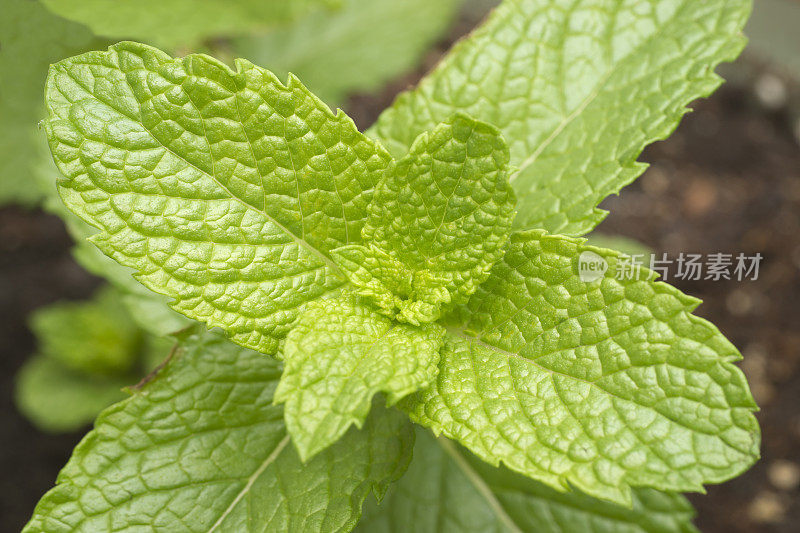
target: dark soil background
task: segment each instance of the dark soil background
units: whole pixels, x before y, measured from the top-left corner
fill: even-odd
[[[744,354],[743,366],[762,411],[758,414],[763,433],[762,460],[743,476],[722,485],[708,487],[708,494],[690,496],[698,511],[697,526],[705,532],[797,532],[800,516],[800,275],[800,147],[791,127],[791,108],[772,101],[773,109],[767,109],[755,96],[749,83],[728,84],[709,99],[698,102],[670,140],[652,145],[641,158],[653,165],[641,179],[601,205],[612,212],[599,228],[604,234],[629,236],[673,258],[679,253],[760,253],[764,256],[757,281],[670,281],[684,291],[705,300],[696,313],[713,321]],[[14,374],[35,347],[24,318],[35,308],[62,299],[85,299],[101,282],[83,271],[70,257],[70,240],[58,219],[41,212],[9,207],[0,210],[0,344],[2,351],[0,474],[0,531],[20,531],[38,499],[52,484],[82,433],[52,436],[38,432],[16,412],[12,399]],[[412,83],[434,63],[452,39],[431,52],[420,70],[389,85],[381,94],[354,96],[347,109],[361,127],[367,127],[398,92]],[[749,67],[746,79],[755,79],[764,74],[755,67]],[[461,35],[473,21],[462,21],[452,35]]]

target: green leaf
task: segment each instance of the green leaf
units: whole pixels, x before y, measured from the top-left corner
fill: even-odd
[[[240,59],[236,71],[206,56],[192,55],[176,60],[155,49],[135,43],[121,43],[104,52],[91,52],[53,65],[47,85],[49,117],[45,124],[54,157],[66,178],[59,182],[60,195],[71,210],[102,231],[90,239],[105,253],[134,271],[144,286],[174,299],[172,307],[185,315],[222,328],[238,344],[272,354],[305,303],[338,289],[346,280],[327,255],[332,247],[358,242],[373,189],[390,158],[382,148],[362,135],[342,111],[335,115],[292,76],[286,86],[268,72]]]
[[[37,339],[40,351],[74,371],[100,375],[122,374],[131,371],[142,339],[140,331],[118,299],[118,292],[108,289],[102,289],[91,300],[78,302],[61,302],[41,308],[33,313],[30,319],[30,326]]]
[[[285,363],[285,370],[275,394],[275,402],[285,402],[285,418],[288,432],[304,461],[336,442],[352,424],[361,427],[370,410],[373,396],[380,392],[386,393],[390,406],[409,394],[429,385],[435,378],[444,328],[434,324],[427,324],[420,327],[398,324],[362,305],[352,296],[347,295],[341,298],[320,300],[309,304],[287,337],[282,356]]]
[[[377,306],[377,311],[390,317],[416,325],[433,322],[441,316],[441,304],[451,302],[451,297],[445,285],[450,279],[445,275],[426,270],[414,271],[401,261],[371,243],[369,246],[351,245],[333,249],[332,254],[337,264],[345,271],[358,294]]]
[[[281,408],[273,404],[273,393],[281,372],[280,364],[253,351],[239,348],[216,335],[190,336],[163,371],[130,398],[107,409],[99,417],[94,428],[77,447],[54,487],[39,503],[25,532],[85,532],[124,530],[220,532],[263,531],[347,531],[356,524],[365,498],[371,490],[382,496],[388,484],[407,467],[414,434],[402,413],[374,409],[361,431],[350,431],[342,440],[304,465],[288,442]]]
[[[68,231],[75,241],[71,254],[79,264],[89,272],[106,280],[117,290],[119,299],[137,325],[148,333],[155,336],[165,336],[190,326],[194,322],[169,308],[169,298],[148,289],[135,279],[133,270],[120,264],[104,254],[88,240],[97,231],[65,208],[60,198],[56,197],[59,207],[58,211],[50,209],[50,197],[46,200],[45,207],[59,215],[66,224]]]
[[[582,241],[535,231],[514,234],[504,258],[467,304],[455,310],[442,350],[436,384],[402,402],[414,420],[454,439],[491,464],[502,464],[562,491],[573,486],[593,496],[629,505],[630,487],[644,486],[673,491],[702,491],[704,483],[719,483],[739,474],[752,465],[759,455],[760,430],[752,413],[756,408],[742,372],[733,363],[742,357],[712,324],[691,314],[700,302],[655,279],[655,274],[645,269],[627,280],[626,274],[617,279],[623,254],[582,245]],[[592,281],[580,281],[579,264],[585,260],[607,263],[605,274]]]
[[[234,2],[222,0],[95,0],[40,0],[53,12],[65,18],[85,24],[96,34],[111,38],[133,38],[150,42],[168,48],[194,45],[202,40],[215,37],[245,34],[292,21],[316,7],[337,4],[332,0],[241,0]]]
[[[362,235],[365,241],[387,253],[413,273],[413,279],[402,284],[397,277],[408,279],[408,274],[374,251],[352,246],[334,250],[334,258],[347,272],[359,292],[387,311],[386,302],[391,302],[399,311],[398,318],[412,323],[427,322],[438,318],[440,303],[463,303],[488,276],[492,265],[502,256],[514,213],[514,194],[508,182],[508,148],[496,128],[458,113],[432,130],[419,136],[406,156],[391,165],[377,188]],[[382,295],[374,282],[380,282],[401,302],[392,301],[391,294]],[[415,312],[414,305],[418,300],[427,306],[424,312]],[[365,268],[375,281],[364,275]],[[387,272],[392,276],[388,279],[381,279]],[[367,262],[358,262],[362,254]]]
[[[56,433],[76,430],[92,422],[99,412],[113,403],[124,399],[126,395],[121,389],[134,384],[139,379],[131,375],[115,376],[95,376],[72,369],[53,357],[38,354],[34,356],[23,365],[16,377],[15,402],[20,411],[35,425],[41,430]]]
[[[240,38],[234,42],[234,48],[240,57],[246,57],[256,64],[267,66],[280,77],[292,72],[305,82],[319,97],[330,104],[340,104],[350,92],[368,93],[379,89],[383,83],[415,67],[423,54],[448,27],[462,2],[461,0],[345,0],[341,9],[334,12],[318,10],[292,24],[269,31],[264,35]]]
[[[664,493],[648,489],[633,490],[632,509],[608,503],[574,492],[561,493],[503,468],[492,468],[453,443],[442,438],[434,439],[428,432],[420,430],[417,435],[413,459],[406,474],[393,486],[380,504],[369,503],[356,531],[373,533],[407,531],[418,533],[469,533],[534,531],[544,533],[656,533],[697,532],[690,522],[694,513],[690,504],[681,495]]]
[[[719,62],[734,60],[745,44],[741,32],[753,2],[749,0],[648,0],[633,2],[594,0],[566,3],[549,0],[505,0],[481,28],[459,44],[416,89],[404,94],[381,117],[370,133],[384,142],[396,156],[405,152],[417,135],[459,110],[499,127],[510,145],[512,166],[518,169],[510,178],[520,200],[514,228],[542,228],[554,233],[578,235],[588,232],[604,218],[605,212],[596,208],[600,201],[641,175],[646,166],[635,161],[646,144],[665,138],[677,125],[689,102],[712,92],[722,81],[712,70]]]
[[[31,206],[40,200],[42,193],[34,178],[37,155],[37,141],[41,134],[37,129],[37,124],[44,116],[41,93],[49,64],[64,57],[84,50],[96,41],[87,29],[54,16],[37,2],[26,0],[0,0],[0,98],[0,203],[16,202]]]

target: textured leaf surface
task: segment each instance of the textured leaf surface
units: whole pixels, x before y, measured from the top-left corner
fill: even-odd
[[[0,0],[0,89],[0,203],[15,202],[31,205],[40,200],[42,193],[34,180],[35,164],[38,160],[37,141],[41,134],[37,129],[37,123],[45,116],[41,96],[49,64],[66,56],[83,51],[94,41],[91,33],[79,25],[53,16],[38,2],[26,0]]]
[[[49,432],[59,432],[74,431],[91,423],[100,411],[112,404],[125,398],[122,388],[135,384],[139,377],[131,375],[115,376],[93,376],[70,368],[55,358],[44,355],[35,355],[25,363],[16,376],[15,402],[20,411],[35,425],[41,430]]]
[[[285,402],[285,417],[288,431],[303,460],[313,456],[338,440],[352,424],[361,427],[370,410],[373,396],[380,392],[386,393],[388,403],[393,404],[405,396],[431,384],[435,377],[444,328],[433,323],[418,327],[393,323],[390,319],[359,303],[354,297],[348,295],[341,298],[320,300],[309,304],[287,337],[281,356],[285,363],[285,370],[275,394],[276,402]]]
[[[482,27],[460,43],[416,89],[404,94],[381,117],[370,133],[385,142],[395,156],[405,153],[417,135],[460,110],[499,127],[511,146],[511,165],[518,169],[511,180],[520,200],[514,228],[542,228],[554,233],[580,235],[590,231],[606,214],[595,207],[604,197],[616,192],[643,172],[645,165],[635,160],[648,143],[665,138],[676,126],[688,103],[713,91],[721,81],[712,71],[719,62],[735,59],[745,43],[740,33],[751,8],[751,0],[656,0],[634,1],[602,0],[505,0]]]
[[[502,255],[513,217],[514,195],[508,180],[508,148],[496,128],[458,113],[417,139],[406,156],[391,164],[376,191],[362,235],[365,241],[390,255],[415,274],[409,287],[398,286],[398,279],[381,280],[387,261],[380,261],[381,268],[372,271],[373,276],[402,300],[408,300],[410,305],[399,305],[399,318],[414,323],[431,321],[439,317],[438,306],[443,303],[462,303],[489,274],[491,267]],[[372,263],[360,264],[353,255],[353,247],[348,247],[349,261],[340,264],[350,273],[356,268],[356,276],[349,276],[358,288],[363,277],[362,269]],[[370,283],[366,290],[358,290],[384,308],[384,298],[375,298],[376,288]],[[417,300],[433,308],[435,312],[413,313],[413,306]],[[376,253],[364,250],[364,254],[375,260]],[[392,275],[398,269],[390,268]]]
[[[287,437],[281,408],[273,404],[273,393],[281,371],[280,364],[251,350],[241,349],[211,334],[189,338],[167,367],[139,392],[105,411],[60,474],[56,485],[39,503],[25,531],[51,533],[143,530],[154,531],[240,532],[249,531],[339,531],[351,529],[360,515],[361,504],[371,489],[382,495],[389,481],[397,477],[407,465],[414,435],[401,413],[376,410],[360,432],[350,431],[341,441],[306,464],[301,463]]]
[[[68,19],[85,24],[96,34],[112,38],[135,38],[167,47],[188,46],[193,45],[204,39],[228,35],[239,35],[291,21],[318,6],[337,4],[332,0],[238,0],[234,2],[223,0],[40,0],[53,12]]]
[[[60,302],[40,309],[33,313],[30,320],[30,325],[42,352],[75,371],[101,375],[121,374],[131,370],[142,341],[141,332],[118,300],[118,293],[105,288],[96,294],[91,300],[83,302]]]
[[[657,533],[696,532],[690,520],[695,512],[682,496],[643,489],[633,491],[632,509],[608,503],[574,492],[561,493],[502,468],[494,468],[482,462],[450,441],[434,438],[427,432],[420,430],[417,434],[413,459],[407,472],[399,482],[391,487],[385,499],[379,504],[369,502],[356,531],[374,533],[388,532],[443,533],[537,532],[548,533]]]
[[[58,184],[66,206],[102,231],[91,238],[107,255],[136,270],[138,279],[152,290],[174,298],[173,307],[185,315],[224,329],[236,343],[272,354],[304,303],[337,289],[345,280],[327,256],[329,248],[358,241],[372,191],[388,161],[388,153],[358,132],[351,120],[342,113],[335,115],[293,77],[286,87],[267,71],[238,60],[236,72],[206,56],[191,55],[177,61],[155,49],[135,43],[121,43],[104,52],[91,52],[53,65],[47,87],[49,117],[45,126],[55,159],[66,178]]]
[[[579,255],[588,249],[579,240],[532,231],[513,235],[506,256],[466,305],[457,309],[442,349],[438,378],[432,387],[403,401],[412,419],[458,441],[486,461],[507,466],[563,491],[568,483],[593,496],[628,504],[631,486],[645,486],[674,491],[703,491],[702,484],[722,482],[746,470],[758,458],[760,434],[753,412],[756,408],[742,372],[732,363],[742,357],[711,323],[689,314],[700,302],[659,281],[645,268],[632,279],[615,279],[621,256],[616,251],[589,249],[609,265],[603,277],[586,284],[578,276]]]
[[[254,63],[267,67],[279,76],[292,72],[305,82],[312,91],[330,104],[341,104],[350,91],[369,92],[379,89],[384,82],[413,68],[427,49],[449,26],[462,0],[345,0],[339,10],[318,10],[290,25],[286,25],[268,32],[264,35],[240,38],[234,42],[234,47],[240,57],[246,57]]]

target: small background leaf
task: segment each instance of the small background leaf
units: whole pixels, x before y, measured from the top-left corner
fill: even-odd
[[[336,10],[317,10],[293,24],[272,30],[263,35],[240,38],[234,42],[234,49],[238,55],[270,69],[282,79],[290,72],[294,73],[316,94],[330,105],[341,105],[349,92],[369,93],[380,88],[381,84],[413,67],[435,39],[441,35],[453,20],[463,0],[343,0],[341,8]]]

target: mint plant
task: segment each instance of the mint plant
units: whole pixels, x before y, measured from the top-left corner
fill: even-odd
[[[43,125],[60,172],[58,190],[67,208],[98,230],[89,240],[182,314],[215,330],[193,325],[177,334],[178,348],[169,364],[136,394],[104,411],[36,510],[25,531],[92,531],[136,528],[159,531],[336,531],[356,528],[369,492],[383,504],[369,503],[364,530],[691,530],[691,510],[677,492],[698,491],[742,473],[757,459],[760,439],[753,399],[736,362],[741,355],[712,324],[691,314],[700,302],[661,281],[645,268],[628,278],[615,276],[623,253],[587,244],[583,238],[605,215],[595,206],[645,170],[636,160],[644,145],[669,134],[692,99],[709,94],[720,82],[712,69],[740,53],[750,2],[714,0],[702,3],[656,0],[632,4],[595,0],[567,9],[545,0],[506,0],[478,30],[459,44],[417,87],[400,96],[369,131],[362,134],[342,111],[333,112],[292,74],[284,83],[269,71],[238,58],[234,68],[205,55],[172,56],[145,45],[127,41],[53,64],[46,86],[48,116]],[[601,278],[583,282],[577,266],[584,251],[598,255],[609,267]]]

